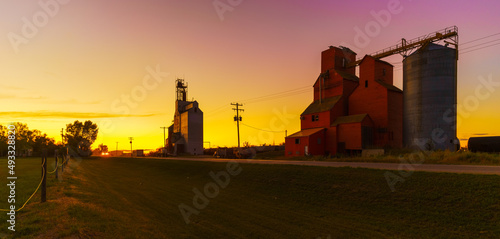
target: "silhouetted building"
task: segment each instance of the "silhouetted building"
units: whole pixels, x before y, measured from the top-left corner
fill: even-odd
[[[188,153],[194,155],[203,154],[203,113],[201,109],[199,109],[199,105],[197,101],[187,101],[187,86],[182,79],[177,79],[176,84],[176,100],[175,107],[174,122],[168,129],[167,149],[170,154],[176,155],[182,153]]]
[[[347,48],[330,47],[329,49],[322,52],[321,73],[314,84],[314,100],[300,116],[301,124],[301,130],[285,138],[285,152],[287,156],[314,155],[322,155],[342,153],[359,153],[364,149],[388,147],[401,148],[403,139],[403,92],[393,85],[393,66],[389,63],[366,55],[359,64],[359,79],[355,74],[355,67],[348,67],[348,63],[356,61],[356,53]]]

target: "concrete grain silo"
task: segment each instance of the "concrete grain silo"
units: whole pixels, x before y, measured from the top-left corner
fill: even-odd
[[[416,147],[427,150],[448,149],[453,151],[459,149],[459,142],[456,136],[456,131],[457,77],[457,50],[444,46],[431,43],[425,45],[403,60],[403,87],[404,93],[403,100],[404,104],[403,115],[403,140],[406,147]]]

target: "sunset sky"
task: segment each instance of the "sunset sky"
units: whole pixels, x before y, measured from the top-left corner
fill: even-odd
[[[184,78],[188,83],[188,98],[197,100],[204,113],[204,139],[212,146],[233,146],[237,144],[236,127],[230,102],[244,103],[241,142],[247,141],[254,145],[284,142],[285,130],[290,134],[300,130],[299,114],[312,102],[312,86],[320,71],[320,53],[331,45],[347,45],[357,52],[359,57],[396,44],[403,38],[410,39],[454,25],[458,26],[462,52],[459,57],[458,86],[458,103],[465,111],[459,115],[458,137],[465,140],[474,135],[500,135],[500,114],[498,109],[500,101],[500,86],[484,86],[477,98],[477,88],[481,85],[479,77],[500,83],[500,45],[489,46],[500,42],[500,34],[472,42],[468,42],[500,32],[500,1],[429,1],[425,0],[377,1],[353,1],[293,0],[285,1],[243,0],[235,6],[229,5],[239,1],[125,0],[59,0],[0,0],[0,106],[0,124],[18,121],[25,123],[32,129],[39,129],[60,142],[60,130],[75,120],[93,120],[101,129],[96,144],[104,143],[113,151],[117,141],[119,149],[131,149],[127,137],[134,137],[134,148],[153,149],[162,146],[163,134],[162,126],[169,126],[173,121],[175,92],[174,83],[176,78]],[[363,47],[355,43],[356,29],[364,30],[366,25],[377,20],[371,12],[389,11],[390,6],[396,6],[400,13],[392,13],[389,21]],[[402,87],[401,55],[383,59],[395,65],[395,86]],[[224,13],[216,10],[214,2],[227,7]],[[159,77],[150,74],[155,71],[162,72]]]

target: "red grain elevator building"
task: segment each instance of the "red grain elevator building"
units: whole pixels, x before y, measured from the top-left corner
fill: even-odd
[[[349,63],[356,61],[356,53],[345,47],[331,47],[327,50],[323,51],[321,55],[321,72],[314,84],[314,100],[303,112],[300,116],[301,124],[301,131],[292,134],[285,138],[285,156],[320,155],[327,155],[360,153],[363,149],[384,148],[402,148],[403,116],[403,92],[393,85],[393,66],[389,63],[366,55],[359,64],[359,77],[355,75],[356,67],[349,67]]]

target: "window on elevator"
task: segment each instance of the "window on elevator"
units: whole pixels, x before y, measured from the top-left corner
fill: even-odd
[[[312,115],[312,119],[311,117],[312,121],[312,122],[319,121],[319,115]]]

